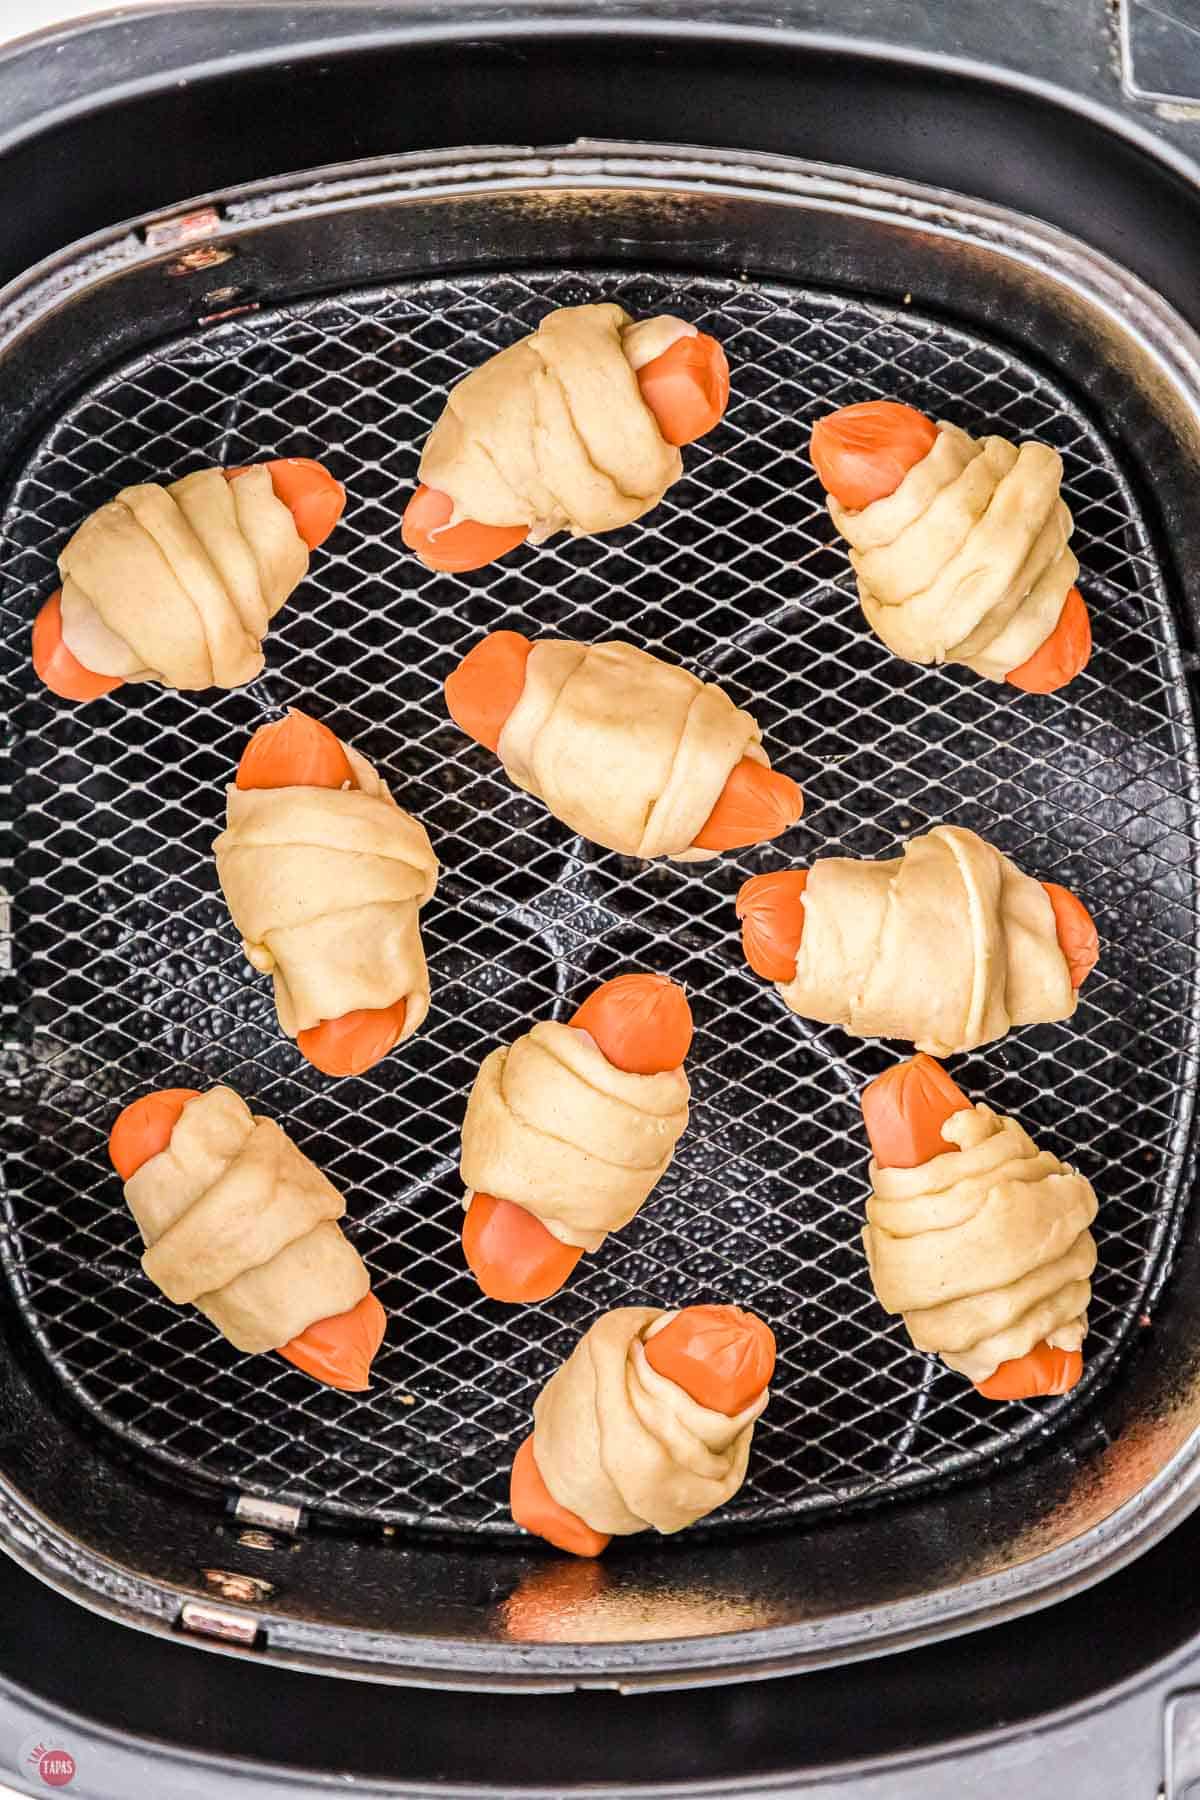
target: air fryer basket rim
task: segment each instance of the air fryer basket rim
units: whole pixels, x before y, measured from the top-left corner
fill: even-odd
[[[484,27],[497,42],[553,34],[559,38],[656,37],[795,48],[808,53],[871,59],[994,84],[1078,112],[1192,180],[1196,169],[1194,120],[1160,106],[1150,117],[1112,104],[1114,96],[1089,51],[1089,32],[1104,21],[1098,0],[1069,0],[1059,8],[1059,39],[1046,20],[1024,41],[1003,33],[987,0],[964,0],[958,11],[958,44],[948,52],[937,13],[894,26],[869,7],[850,18],[836,0],[794,0],[765,12],[754,0],[630,0],[615,17],[593,0],[555,0],[536,11],[515,11],[510,0],[410,0],[400,27],[408,44],[470,42]],[[6,62],[23,71],[0,129],[0,153],[47,124],[124,90],[134,61],[141,92],[170,87],[184,68],[190,80],[277,61],[284,41],[277,25],[281,0],[231,5],[221,0],[161,0],[130,15],[120,6],[10,41],[0,49],[0,74]],[[397,23],[381,24],[378,5],[362,0],[293,0],[286,46],[289,56],[315,58],[391,48],[397,40]],[[1127,67],[1119,73],[1127,96],[1134,83]],[[72,53],[81,46],[86,60],[76,64]]]
[[[873,6],[848,15],[834,0],[794,0],[768,10],[753,0],[629,0],[616,17],[588,0],[556,0],[522,13],[503,0],[415,0],[384,25],[372,0],[299,0],[292,6],[174,1],[71,23],[10,44],[0,51],[0,84],[5,89],[0,151],[16,202],[46,145],[160,95],[189,106],[216,80],[242,87],[265,70],[277,90],[314,71],[336,88],[338,68],[363,57],[373,69],[399,54],[450,51],[468,108],[481,115],[478,70],[504,69],[518,43],[528,67],[554,45],[616,50],[630,66],[649,51],[659,66],[648,94],[609,85],[599,120],[574,92],[560,104],[520,106],[517,127],[494,134],[502,140],[556,142],[567,128],[634,141],[657,139],[664,109],[680,109],[676,60],[694,89],[721,89],[727,70],[710,65],[697,77],[691,51],[723,41],[731,80],[745,83],[746,51],[772,54],[784,85],[769,82],[760,56],[755,87],[771,86],[780,123],[759,107],[746,131],[744,91],[720,95],[743,135],[709,135],[717,115],[704,108],[701,129],[667,132],[667,139],[840,160],[847,91],[862,111],[876,169],[998,199],[1075,229],[1148,275],[1188,317],[1194,317],[1186,260],[1158,254],[1162,239],[1138,230],[1145,175],[1158,189],[1167,246],[1178,243],[1196,174],[1200,127],[1189,108],[1139,105],[1133,68],[1109,0],[1069,0],[1014,24],[983,0],[959,0],[953,53],[948,51],[939,9],[892,18]],[[331,142],[345,157],[482,140],[482,132],[443,132],[444,101],[379,129],[369,110],[333,117],[321,105],[297,130],[277,108],[225,121],[214,131],[202,107],[188,151],[198,174],[218,172],[222,187],[328,161]],[[68,239],[149,206],[161,210],[207,185],[203,179],[162,177],[155,159],[125,159],[118,184],[93,183],[74,230],[42,229],[40,207],[22,208],[29,235],[10,229],[6,279]],[[1042,154],[975,154],[1006,108],[1019,135],[1033,134]],[[1107,142],[1126,165],[1117,179],[1090,180]],[[802,91],[813,105],[780,107],[780,94]],[[909,124],[924,113],[928,124],[914,135]],[[1028,161],[1037,175],[1032,185],[1021,176]]]
[[[267,240],[273,227],[293,219],[393,201],[411,208],[471,197],[530,197],[540,191],[578,190],[610,196],[676,193],[700,209],[723,203],[804,210],[811,221],[831,212],[964,248],[1055,285],[1067,310],[1079,309],[1118,340],[1157,406],[1174,414],[1175,435],[1193,452],[1200,404],[1200,358],[1193,333],[1152,291],[1065,235],[957,196],[773,159],[634,145],[585,144],[534,154],[519,150],[465,150],[452,158],[403,158],[362,171],[315,171],[283,189],[276,181],[227,199],[214,239]],[[861,1609],[835,1624],[822,1620],[650,1644],[529,1646],[362,1632],[261,1609],[255,1614],[273,1660],[348,1674],[442,1684],[556,1686],[596,1682],[636,1687],[774,1673],[886,1650],[967,1629],[1070,1593],[1137,1555],[1193,1507],[1200,1454],[1197,1390],[1180,1382],[1161,1411],[1161,1454],[1153,1478],[1081,1534],[1013,1567],[1000,1567],[941,1592]],[[27,1567],[89,1606],[153,1630],[171,1629],[188,1581],[150,1578],[53,1522],[48,1506],[0,1460],[0,1518],[9,1550]],[[90,242],[77,293],[68,293],[65,257],[5,290],[6,359],[102,279],[160,271],[164,259],[122,228]],[[327,185],[331,175],[344,185],[331,201]],[[507,1563],[529,1565],[535,1558],[509,1557]],[[41,282],[52,273],[52,296]]]

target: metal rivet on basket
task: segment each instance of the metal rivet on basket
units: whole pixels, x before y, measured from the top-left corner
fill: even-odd
[[[262,1551],[271,1551],[280,1547],[279,1541],[271,1533],[261,1530],[249,1529],[239,1533],[237,1539],[239,1545],[246,1548]]]
[[[202,1571],[206,1585],[222,1598],[242,1604],[251,1604],[266,1599],[275,1591],[274,1584],[252,1575],[218,1569],[208,1568]]]
[[[220,265],[228,261],[236,254],[234,250],[213,245],[194,247],[166,266],[166,275],[173,277],[179,277],[206,270]]]

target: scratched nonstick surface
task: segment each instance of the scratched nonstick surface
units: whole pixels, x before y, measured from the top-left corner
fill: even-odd
[[[18,1117],[0,1238],[4,1274],[55,1377],[96,1420],[163,1471],[356,1519],[465,1532],[505,1532],[507,1471],[539,1386],[599,1312],[616,1304],[731,1300],[755,1307],[776,1329],[780,1366],[744,1489],[714,1522],[724,1528],[883,1499],[1022,1455],[1113,1376],[1169,1265],[1195,1056],[1196,745],[1151,541],[1094,420],[1048,379],[988,342],[929,319],[778,285],[618,274],[536,273],[404,284],[216,322],[108,374],[74,404],[27,461],[3,523],[3,608],[16,816],[12,1027],[5,1056]],[[794,1019],[741,962],[732,899],[747,874],[828,853],[879,856],[939,819],[976,827],[1033,873],[1073,887],[1098,919],[1104,956],[1072,1022],[1027,1030],[954,1066],[966,1088],[1020,1118],[1096,1182],[1100,1255],[1084,1383],[1064,1401],[993,1406],[910,1345],[874,1302],[858,1240],[866,1182],[856,1092],[894,1053]],[[893,660],[866,630],[804,450],[812,418],[831,406],[889,393],[974,429],[1043,437],[1061,449],[1097,644],[1090,670],[1062,697],[1022,697],[959,671],[921,670]],[[604,297],[687,316],[727,345],[735,397],[720,428],[684,455],[688,473],[648,521],[599,540],[554,542],[462,579],[428,574],[402,550],[398,520],[447,385],[557,305]],[[228,780],[250,729],[292,702],[312,711],[369,756],[432,834],[443,877],[422,919],[434,986],[433,1013],[417,1039],[363,1078],[331,1083],[278,1032],[268,986],[243,963],[210,859]],[[773,760],[806,788],[806,817],[784,842],[696,868],[640,865],[574,839],[447,721],[440,682],[481,632],[500,625],[589,639],[620,634],[719,681],[760,719]],[[566,1017],[596,982],[628,968],[660,969],[686,984],[696,1017],[692,1122],[672,1169],[641,1214],[542,1306],[510,1310],[482,1298],[462,1263],[457,1147],[466,1094],[482,1055],[544,1016]],[[270,634],[267,673],[247,691],[187,697],[140,687],[77,710],[44,696],[27,669],[27,629],[69,531],[122,484],[278,454],[320,454],[349,488],[346,517]],[[198,1314],[168,1305],[139,1272],[137,1236],[104,1150],[116,1110],[149,1087],[220,1082],[278,1120],[347,1194],[348,1224],[391,1320],[370,1393],[354,1398],[317,1387],[275,1357],[242,1358]]]

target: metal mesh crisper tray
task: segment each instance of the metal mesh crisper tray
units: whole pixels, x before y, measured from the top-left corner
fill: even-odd
[[[1194,1058],[1196,750],[1170,620],[1143,522],[1095,424],[1044,375],[965,331],[913,315],[773,285],[623,274],[510,274],[406,284],[217,321],[104,377],[63,416],[20,473],[5,521],[6,632],[20,690],[14,749],[21,828],[14,880],[18,1023],[13,1075],[23,1110],[0,1241],[6,1278],[57,1378],[89,1413],[162,1468],[352,1519],[503,1532],[507,1471],[538,1386],[604,1307],[724,1298],[757,1307],[776,1328],[781,1364],[746,1486],[717,1522],[774,1520],[910,1490],[1013,1457],[1109,1379],[1169,1263]],[[830,852],[876,857],[941,818],[977,827],[1033,873],[1070,884],[1096,914],[1105,952],[1073,1022],[1025,1031],[955,1067],[963,1082],[1077,1160],[1101,1192],[1100,1252],[1086,1380],[1064,1401],[992,1406],[910,1347],[873,1301],[858,1241],[866,1164],[854,1096],[891,1052],[794,1019],[741,962],[732,899],[746,874]],[[1089,672],[1062,698],[1020,698],[959,671],[923,671],[894,660],[866,631],[803,450],[812,418],[832,405],[892,392],[972,428],[1040,435],[1061,449],[1098,646]],[[555,306],[606,296],[637,313],[674,309],[724,341],[735,395],[722,427],[685,454],[687,474],[647,522],[599,540],[556,542],[464,579],[428,575],[402,550],[398,517],[447,385]],[[422,920],[434,985],[433,1013],[418,1038],[365,1077],[334,1084],[312,1070],[277,1030],[268,984],[243,964],[209,855],[230,774],[250,728],[297,701],[363,749],[430,830],[444,873]],[[639,865],[573,839],[447,722],[440,681],[481,632],[499,625],[590,639],[620,634],[718,680],[761,721],[773,759],[806,787],[806,817],[786,842],[695,868]],[[693,1120],[669,1176],[644,1210],[545,1305],[511,1310],[482,1299],[461,1260],[457,1144],[466,1093],[482,1055],[541,1015],[565,1016],[595,982],[631,966],[659,969],[686,983],[696,1016]],[[28,624],[69,530],[121,484],[269,454],[321,454],[350,490],[346,519],[271,632],[267,672],[249,691],[196,697],[140,688],[75,711],[36,693],[25,662]],[[241,1358],[200,1316],[167,1305],[139,1272],[136,1234],[104,1152],[115,1110],[149,1086],[227,1083],[281,1122],[348,1196],[348,1226],[391,1318],[371,1393],[350,1398],[317,1387],[274,1357]]]

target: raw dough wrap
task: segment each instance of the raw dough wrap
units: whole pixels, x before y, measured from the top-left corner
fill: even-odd
[[[377,1009],[405,999],[404,1039],[417,1030],[429,1010],[430,986],[419,927],[419,910],[435,890],[439,866],[424,828],[397,804],[368,761],[343,744],[358,787],[340,790],[299,787],[253,790],[228,787],[227,828],[214,844],[218,876],[248,961],[259,971],[273,974],[278,1021],[288,1037],[359,1009]]]
[[[228,1088],[218,1087],[186,1103],[166,1149],[145,1162],[125,1184],[125,1196],[147,1248],[141,1262],[146,1275],[173,1303],[194,1303],[241,1352],[254,1353],[280,1348],[317,1321],[352,1309],[371,1288],[367,1269],[336,1223],[346,1210],[343,1197],[273,1121],[252,1116],[244,1102]]]
[[[984,677],[999,681],[1028,660],[1053,632],[1080,567],[1068,544],[1074,521],[1060,497],[1062,462],[1056,450],[1032,441],[1018,446],[995,436],[976,440],[953,425],[941,423],[933,447],[906,475],[894,493],[854,513],[829,499],[832,520],[849,544],[864,613],[875,632],[898,656],[919,663],[962,663]]]
[[[777,986],[788,1007],[802,1016],[839,1025],[855,1036],[907,1039],[936,1057],[955,1054],[1001,1038],[1013,1027],[1071,1017],[1077,1002],[1066,958],[1059,946],[1053,909],[1044,888],[971,830],[943,825],[909,841],[900,858],[874,862],[830,857],[813,863],[803,898],[805,922],[794,978]]]
[[[757,723],[717,686],[620,641],[589,645],[546,638],[535,643],[528,658],[524,688],[501,733],[497,751],[511,781],[543,802],[555,817],[589,840],[628,856],[692,861],[711,860],[718,852],[692,848],[737,764],[746,756],[769,767]]]
[[[454,510],[446,528],[465,519],[501,526],[529,525],[529,540],[535,543],[564,528],[576,535],[608,531],[633,521],[655,506],[682,471],[681,453],[663,439],[653,413],[642,399],[635,372],[696,328],[666,314],[634,324],[619,305],[604,303],[555,310],[530,335],[492,357],[453,388],[426,444],[419,468],[420,482],[451,497]]]
[[[193,473],[166,487],[153,483],[126,488],[82,523],[59,557],[63,641],[85,668],[131,682],[157,681],[174,689],[236,688],[254,679],[264,664],[261,642],[273,617],[307,572],[310,555],[288,508],[275,495],[268,467],[257,465],[228,483],[219,467]]]
[[[511,1046],[495,1049],[482,1064],[470,1094],[462,1134],[461,1174],[469,1195],[478,1190],[522,1205],[562,1242],[590,1251],[636,1214],[668,1166],[688,1120],[689,1083],[683,1068],[647,1076],[615,1069],[585,1031],[554,1022],[540,1022]]]
[[[976,1383],[986,1380],[1004,1362],[1021,1357],[1042,1341],[1074,1351],[1083,1343],[1096,1247],[1089,1228],[1098,1208],[1092,1184],[1048,1151],[1039,1151],[1021,1126],[980,1104],[952,1115],[942,1128],[943,1138],[960,1148],[912,1169],[869,1167],[872,1187],[863,1239],[876,1294],[887,1313],[901,1313],[915,1347],[936,1353],[951,1367]]]
[[[664,1534],[679,1531],[730,1500],[745,1478],[754,1423],[768,1402],[768,1391],[733,1418],[699,1405],[674,1382],[655,1372],[645,1356],[643,1341],[677,1315],[656,1308],[632,1307],[610,1310],[593,1325],[540,1393],[534,1409],[533,1455],[539,1472],[552,1497],[596,1531],[621,1536],[652,1528]]]

